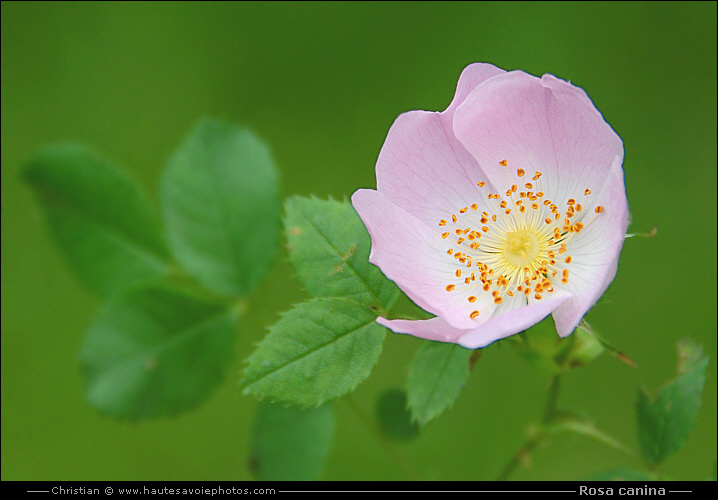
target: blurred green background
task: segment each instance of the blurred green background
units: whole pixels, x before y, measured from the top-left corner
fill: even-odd
[[[359,187],[375,187],[374,164],[388,128],[399,114],[410,109],[442,110],[450,103],[460,71],[471,62],[482,61],[535,74],[552,73],[583,87],[626,144],[625,177],[635,233],[659,225],[656,238],[627,240],[616,281],[587,320],[640,365],[637,371],[607,355],[565,377],[560,405],[592,414],[599,426],[636,449],[635,392],[641,383],[654,390],[670,378],[676,366],[675,341],[688,335],[696,339],[711,357],[703,405],[687,445],[662,466],[664,473],[679,479],[704,479],[711,473],[716,455],[716,3],[184,3],[2,3],[2,479],[247,479],[251,423],[257,402],[241,395],[237,382],[245,359],[280,312],[304,297],[282,250],[261,289],[252,296],[238,336],[236,360],[226,380],[207,404],[178,418],[132,424],[105,418],[84,402],[77,350],[100,301],[78,285],[55,249],[31,191],[19,180],[22,163],[42,145],[66,139],[81,140],[123,165],[156,198],[158,179],[167,158],[201,115],[215,116],[251,126],[270,145],[282,175],[283,194],[348,196]],[[427,426],[420,439],[398,445],[399,452],[420,477],[439,480],[491,480],[523,441],[527,424],[540,417],[548,383],[510,348],[488,347],[454,408]],[[335,441],[323,479],[402,479],[402,474],[347,405],[339,401]],[[532,468],[516,471],[514,479],[578,479],[615,466],[641,467],[640,463],[582,437],[563,435],[534,453]],[[421,341],[389,333],[379,365],[353,397],[370,414],[381,391],[404,384],[408,361]]]

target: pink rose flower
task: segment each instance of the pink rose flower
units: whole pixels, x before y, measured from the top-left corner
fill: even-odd
[[[352,203],[372,237],[371,260],[418,305],[437,317],[423,321],[376,319],[381,324],[398,333],[475,348],[523,331],[552,313],[559,336],[569,336],[589,309],[594,305],[615,277],[629,218],[622,168],[623,142],[606,122],[583,90],[549,74],[538,78],[519,71],[507,72],[488,63],[468,65],[460,77],[453,101],[444,112],[410,111],[399,116],[390,129],[376,164],[377,190],[361,189],[353,194]]]

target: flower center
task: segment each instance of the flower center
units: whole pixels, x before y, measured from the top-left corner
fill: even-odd
[[[458,267],[453,275],[457,278],[446,285],[446,291],[462,293],[471,306],[469,316],[474,320],[486,309],[507,300],[518,300],[525,306],[530,299],[541,300],[546,293],[553,293],[555,285],[568,284],[570,274],[569,265],[574,261],[568,250],[573,236],[603,212],[603,206],[597,206],[589,219],[583,211],[582,203],[592,192],[585,188],[581,196],[566,199],[564,209],[545,197],[541,184],[542,173],[537,171],[528,183],[521,180],[527,173],[523,168],[517,168],[515,176],[509,172],[505,196],[492,193],[485,194],[490,210],[479,211],[479,205],[475,203],[450,215],[450,219],[441,219],[438,225],[452,230],[441,233],[441,237],[452,244],[446,252]],[[507,160],[501,160],[498,164],[507,168]],[[478,187],[483,188],[486,182],[477,182]]]
[[[519,268],[529,266],[533,263],[540,251],[540,243],[538,237],[531,231],[527,229],[507,233],[506,240],[503,249],[503,255],[507,262],[512,265]]]

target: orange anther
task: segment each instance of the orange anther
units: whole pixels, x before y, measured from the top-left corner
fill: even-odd
[[[457,244],[460,244],[464,242],[466,240],[462,237],[457,240]]]
[[[474,319],[480,315],[478,314],[480,314],[478,310],[474,310],[470,315],[470,318],[473,319]]]
[[[494,303],[496,304],[498,304],[502,303],[502,297],[497,297],[494,299]]]
[[[507,209],[505,212],[506,215],[509,215],[511,211],[511,209]]]
[[[572,198],[567,201],[567,205],[569,205],[570,206],[575,204],[575,199]]]
[[[462,214],[467,212],[468,208],[469,207],[465,207],[461,209],[460,208],[460,213]]]
[[[551,203],[551,201],[547,199],[548,200],[544,200],[543,205],[546,206],[550,205]]]
[[[537,208],[538,210],[539,205],[536,203],[532,203],[532,209],[536,210]]]
[[[448,291],[449,292],[454,290],[455,289],[455,285],[454,284],[450,284],[446,286],[446,291]]]
[[[453,253],[453,249],[451,248],[450,248],[447,250],[447,254],[450,255],[454,254]]]
[[[520,210],[521,213],[525,213],[525,208],[524,206],[520,206],[519,210]]]
[[[482,231],[486,233],[487,232],[489,231],[489,228],[485,226],[483,226],[482,229]]]
[[[514,184],[513,184],[511,188],[511,191],[515,193],[516,191],[517,193],[518,186]]]
[[[466,277],[464,281],[466,285],[470,284],[471,280],[471,278],[470,277]]]
[[[499,162],[500,165],[505,167],[506,165],[507,167],[507,160],[505,159]]]
[[[582,210],[582,206],[581,204],[577,204],[576,206],[576,210],[577,212],[581,212]]]
[[[482,287],[484,291],[488,291],[490,288],[490,287],[489,283],[487,283]]]
[[[452,222],[455,223],[457,222],[457,218],[453,213],[452,215]]]
[[[525,170],[519,168],[518,170],[517,168],[517,174],[520,178],[521,177],[525,175]]]
[[[478,205],[476,204],[472,204],[471,207],[472,210],[476,210],[478,209]]]
[[[591,194],[591,190],[587,188],[586,190],[585,188],[584,195],[587,196],[590,194]]]
[[[481,182],[477,182],[477,184],[479,187],[483,187],[485,186],[485,182],[483,181],[479,181]]]
[[[442,233],[442,235],[441,235],[443,239],[445,239],[449,236],[449,232],[444,232],[446,233]]]
[[[442,219],[441,221],[440,219],[439,226],[446,226],[447,222],[446,220]]]
[[[470,296],[469,298],[468,296],[468,300],[470,303],[474,303],[477,299],[478,298],[474,296]]]
[[[572,258],[570,255],[566,257],[565,260],[566,263],[569,264],[572,262]]]
[[[603,207],[601,206],[597,206],[595,209],[595,213],[601,213],[603,211]]]
[[[536,300],[540,300],[542,299],[541,294],[540,296],[537,292],[537,295],[536,293],[534,297]]]
[[[525,186],[528,189],[533,189],[533,184],[531,183],[526,183]]]
[[[459,269],[457,269],[455,273],[456,277],[461,277],[461,270]]]
[[[500,208],[505,209],[507,207],[507,203],[504,199],[500,204]]]
[[[559,249],[559,253],[561,254],[566,252],[567,251],[566,244],[564,243],[562,243]]]

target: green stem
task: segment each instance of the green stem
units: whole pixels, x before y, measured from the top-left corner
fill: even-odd
[[[497,477],[498,481],[506,480],[511,475],[518,465],[527,458],[529,453],[545,439],[546,435],[545,430],[541,429],[535,432],[527,441],[512,457]],[[543,419],[544,424],[549,423],[556,409],[560,390],[560,375],[555,375],[551,380],[546,403]]]
[[[507,480],[510,475],[511,475],[518,465],[525,461],[529,454],[535,447],[539,445],[544,438],[544,433],[541,431],[536,433],[536,435],[529,439],[512,457],[497,477],[496,481],[502,481]]]
[[[354,400],[350,393],[343,399],[361,422],[377,440],[384,451],[387,455],[403,473],[406,479],[413,481],[419,481],[418,477],[405,462],[394,447],[381,433],[372,421]]]
[[[543,419],[543,423],[548,424],[555,411],[557,406],[558,397],[560,389],[560,375],[555,375],[552,379],[549,389],[547,401]]]

